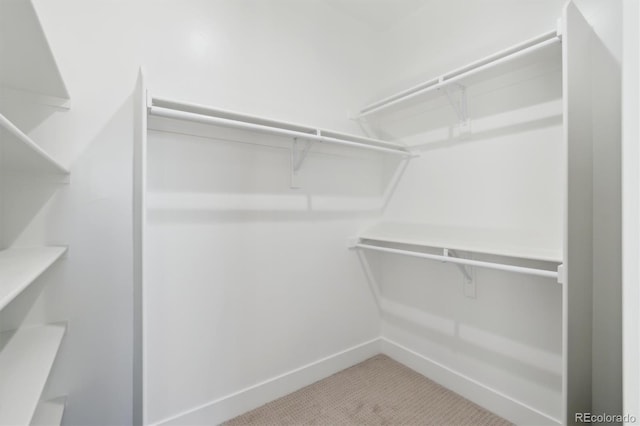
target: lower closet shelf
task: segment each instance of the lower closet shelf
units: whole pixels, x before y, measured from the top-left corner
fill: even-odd
[[[61,424],[65,406],[63,402],[44,401],[39,404],[29,426],[60,426]]]
[[[34,248],[11,248],[0,251],[0,311],[8,304],[67,251],[67,247],[36,247]]]
[[[61,324],[54,324],[42,326],[30,327],[13,331],[0,333],[0,388],[0,425],[29,425],[36,411],[44,388],[66,330],[66,326]]]
[[[439,247],[457,250],[501,256],[557,263],[562,263],[562,251],[560,241],[553,241],[534,232],[529,233],[519,232],[512,230],[471,228],[436,226],[424,224],[392,222],[381,222],[366,230],[358,236],[360,240],[370,240],[388,243],[433,247]]]
[[[558,283],[564,282],[563,266],[561,256],[552,249],[539,247],[545,247],[530,236],[523,238],[510,232],[499,232],[488,230],[466,230],[405,223],[404,224],[387,222],[378,224],[367,230],[357,237],[348,241],[348,248],[374,251],[420,258],[456,264],[460,267],[468,281],[472,281],[470,274],[464,267],[479,267],[524,274],[556,279]],[[553,269],[514,265],[510,260],[505,263],[472,259],[461,257],[457,254],[458,250],[468,252],[532,261],[540,261],[554,264]],[[442,250],[437,253],[424,252],[423,249]]]

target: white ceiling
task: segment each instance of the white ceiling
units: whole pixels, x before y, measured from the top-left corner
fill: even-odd
[[[323,0],[326,4],[377,30],[385,30],[413,13],[431,0]]]

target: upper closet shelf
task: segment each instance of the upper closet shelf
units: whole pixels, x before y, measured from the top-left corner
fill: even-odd
[[[486,57],[432,79],[370,104],[361,109],[357,118],[363,118],[411,100],[426,102],[440,95],[442,90],[449,96],[451,90],[463,91],[467,87],[503,75],[510,73],[534,64],[546,63],[553,66],[561,66],[561,35],[556,31],[552,31]],[[456,111],[461,119],[465,119],[466,111]],[[463,106],[461,101],[457,107]]]
[[[265,133],[282,136],[309,142],[317,142],[334,144],[410,157],[416,156],[402,144],[326,130],[297,124],[260,117],[188,103],[153,97],[148,102],[148,111],[150,115],[171,119],[182,120],[261,133]],[[303,152],[301,159],[305,158]]]
[[[37,247],[35,248],[13,248],[0,251],[0,311],[8,304],[67,251],[66,247]]]
[[[54,159],[35,143],[25,134],[4,116],[0,113],[0,171],[4,170],[25,171],[33,173],[56,174],[69,174],[68,170]]]
[[[14,331],[0,333],[0,388],[0,425],[29,425],[36,411],[44,388],[66,330],[65,325],[51,325],[25,328]]]
[[[69,94],[35,9],[31,0],[2,0],[0,18],[0,82],[1,86],[32,92],[64,101],[68,101]],[[60,106],[66,106],[63,102]]]

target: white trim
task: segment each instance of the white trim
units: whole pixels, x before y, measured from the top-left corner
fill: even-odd
[[[640,353],[640,316],[637,311],[640,307],[640,269],[638,265],[640,257],[640,150],[638,146],[640,142],[640,127],[637,122],[640,111],[640,80],[638,76],[640,69],[640,32],[637,27],[640,20],[640,6],[636,0],[626,0],[623,4],[623,26],[622,111],[622,199],[623,203],[622,232],[623,248],[622,252],[623,284],[622,295],[623,311],[623,414],[640,418],[640,364],[638,360]],[[625,425],[633,423],[625,421]]]
[[[365,360],[380,353],[380,338],[375,338],[285,373],[230,394],[152,424],[153,426],[166,425],[184,426],[189,425],[208,425],[219,424],[276,399],[295,391]]]
[[[552,417],[474,379],[458,372],[442,364],[389,339],[381,336],[380,341],[381,352],[393,359],[466,398],[488,410],[508,420],[520,425],[562,424],[561,420]]]

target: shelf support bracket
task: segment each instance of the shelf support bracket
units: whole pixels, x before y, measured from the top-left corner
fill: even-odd
[[[468,105],[466,87],[457,83],[453,83],[442,88],[452,108],[458,117],[459,121],[458,126],[461,134],[470,132],[470,121],[468,113]]]
[[[465,296],[469,298],[476,298],[476,284],[474,278],[474,272],[472,266],[467,266],[455,263],[455,265],[459,270],[463,276],[463,287]],[[448,257],[461,258],[461,256],[454,250],[443,248],[443,256]]]
[[[298,138],[294,138],[292,144],[290,152],[290,188],[295,189],[300,188],[298,181],[298,173],[302,166],[313,143],[312,141],[304,141],[303,143],[299,142]]]

